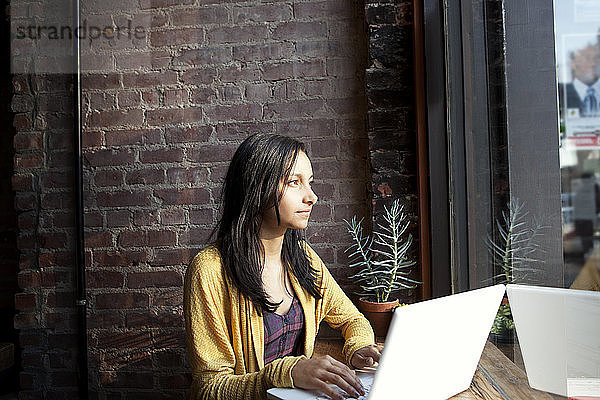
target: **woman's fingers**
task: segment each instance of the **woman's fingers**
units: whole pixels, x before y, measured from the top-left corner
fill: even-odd
[[[313,359],[300,360],[292,370],[292,376],[297,387],[308,389],[318,389],[332,398],[336,399],[344,397],[335,389],[328,384],[334,384],[351,396],[358,397],[365,393],[361,383],[356,374],[345,365],[329,356],[326,356]]]
[[[332,366],[331,364],[330,372],[334,373],[339,379],[333,382],[348,393],[351,394],[356,394],[360,395],[364,394],[364,389],[357,375],[344,364],[332,358]],[[350,387],[350,391],[348,390]]]

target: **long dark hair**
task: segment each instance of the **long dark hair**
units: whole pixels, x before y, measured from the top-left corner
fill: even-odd
[[[274,206],[278,222],[280,218],[278,205],[282,195],[279,191],[280,182],[286,182],[299,152],[306,152],[304,143],[289,137],[271,134],[255,134],[244,140],[235,152],[228,169],[221,193],[221,218],[216,228],[217,234],[216,246],[220,253],[226,274],[241,294],[250,299],[260,315],[264,309],[273,312],[279,304],[269,301],[262,284],[262,276],[264,253],[259,237],[260,226],[263,214],[268,209]],[[284,235],[282,250],[282,262],[296,277],[303,288],[316,298],[320,298],[319,289],[316,283],[316,271],[312,268],[305,246],[304,230],[288,229]]]

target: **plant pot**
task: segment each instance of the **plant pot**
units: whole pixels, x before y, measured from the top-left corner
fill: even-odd
[[[374,330],[376,337],[386,337],[394,310],[399,304],[398,298],[397,300],[381,303],[369,301],[363,298],[359,299],[359,309],[370,322]]]
[[[509,329],[511,330],[505,330],[500,333],[496,334],[497,333],[490,333],[490,338],[493,343],[508,344],[514,344],[515,342],[514,329]]]

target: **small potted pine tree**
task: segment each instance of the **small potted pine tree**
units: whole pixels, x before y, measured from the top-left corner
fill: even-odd
[[[346,250],[350,261],[349,268],[358,269],[349,279],[354,279],[360,288],[356,293],[359,297],[359,308],[371,323],[375,331],[376,336],[381,337],[385,336],[389,327],[393,309],[399,305],[399,300],[390,296],[399,289],[412,289],[421,283],[409,277],[415,262],[408,255],[413,242],[412,235],[406,233],[409,223],[399,200],[395,200],[390,208],[384,207],[384,216],[385,224],[377,224],[381,231],[376,231],[371,236],[363,234],[362,219],[358,221],[355,215],[350,221],[345,220],[348,231],[354,242]]]

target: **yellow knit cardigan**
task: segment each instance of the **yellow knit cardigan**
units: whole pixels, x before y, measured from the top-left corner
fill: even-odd
[[[356,350],[374,343],[374,334],[368,322],[347,297],[335,281],[316,253],[308,246],[308,255],[318,276],[317,281],[322,298],[317,300],[303,289],[293,274],[289,274],[290,281],[302,306],[305,319],[305,339],[303,355],[282,357],[264,366],[264,331],[263,320],[250,301],[241,295],[225,276],[218,250],[212,245],[197,254],[191,262],[185,276],[184,307],[187,343],[193,378],[190,399],[266,399],[266,389],[273,387],[293,387],[291,372],[294,365],[301,359],[312,355],[320,321],[325,320],[332,328],[341,329],[345,340],[343,353],[348,363]]]

